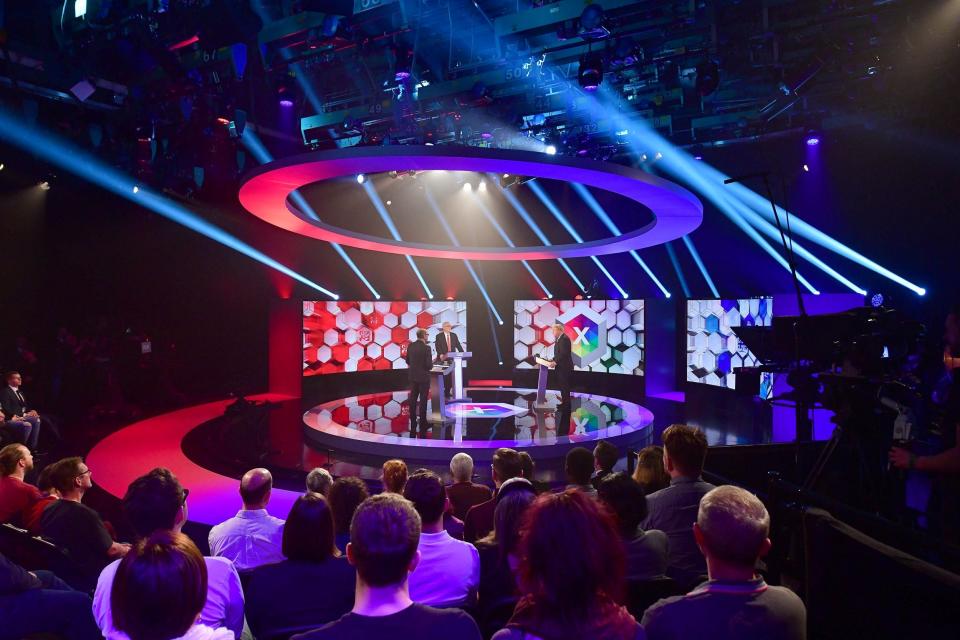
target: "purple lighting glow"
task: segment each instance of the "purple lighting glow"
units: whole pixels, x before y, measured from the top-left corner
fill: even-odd
[[[820,140],[819,136],[811,134],[806,139],[806,146],[816,146],[820,144]]]
[[[288,108],[293,106],[293,104],[294,104],[292,100],[288,98],[281,98],[279,102],[280,106]]]

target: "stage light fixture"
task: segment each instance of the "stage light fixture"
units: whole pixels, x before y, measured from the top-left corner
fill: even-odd
[[[467,182],[465,182],[462,187],[462,191],[467,193],[472,192],[473,188],[471,183]]]
[[[485,192],[487,187],[486,186],[486,182],[482,180],[479,183],[478,187],[478,191]]]
[[[804,172],[809,172],[810,170],[809,166],[808,164],[804,164],[803,163],[802,168]]]
[[[5,167],[6,166],[2,163],[0,163],[0,171],[2,171]]]
[[[545,153],[549,155],[554,155],[558,152],[557,151],[556,147],[553,145],[547,145],[545,148]],[[506,178],[507,176],[505,173],[504,177]]]
[[[139,191],[139,186],[135,185],[134,185],[132,189],[133,194],[137,194]]]
[[[807,134],[805,141],[807,146],[811,147],[816,146],[820,144],[821,140],[820,136],[815,132],[812,131]]]
[[[358,174],[356,177],[356,181],[360,184],[364,184],[366,178],[364,174]]]
[[[578,76],[578,82],[581,87],[587,91],[594,91],[601,85],[603,78],[603,58],[601,53],[597,52],[589,52],[580,57]]]
[[[50,183],[46,180],[42,180],[37,185],[41,190],[48,191],[51,187]]]
[[[392,205],[392,201],[391,200],[387,200],[386,203],[387,206],[391,206]]]
[[[883,306],[885,299],[882,293],[876,293],[871,296],[870,301],[871,306],[875,308],[879,308],[879,307]]]

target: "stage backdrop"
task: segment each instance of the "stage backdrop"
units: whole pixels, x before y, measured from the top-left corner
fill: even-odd
[[[566,333],[571,339],[575,369],[581,371],[643,375],[644,369],[644,300],[520,300],[514,302],[514,349],[515,367],[519,369],[537,368],[532,359],[537,356],[552,358],[554,339],[551,326],[558,321],[564,324]]]
[[[397,301],[389,302],[349,301],[303,301],[303,373],[304,377],[345,372],[402,369],[407,368],[405,357],[407,344],[416,338],[416,329],[427,329],[431,348],[443,322],[450,321],[455,332],[466,349],[466,301]]]
[[[773,316],[773,299],[769,297],[744,299],[714,299],[688,300],[686,321],[687,381],[732,389],[736,388],[736,368],[758,366],[757,358],[734,333],[733,328],[743,326],[770,326]],[[772,374],[764,374],[761,378],[760,387],[757,391],[761,398],[768,399],[772,393],[773,381]]]

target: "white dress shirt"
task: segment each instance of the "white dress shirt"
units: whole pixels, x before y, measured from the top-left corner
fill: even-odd
[[[480,577],[480,562],[478,550],[474,545],[451,537],[445,530],[439,533],[422,533],[418,547],[421,557],[419,564],[409,577],[409,592],[411,599],[415,602],[432,606],[446,606],[463,604],[478,588]]]
[[[235,517],[213,527],[210,532],[208,539],[211,554],[231,560],[238,571],[243,572],[251,570],[261,565],[279,562],[285,559],[282,553],[282,540],[284,520],[269,515],[265,509],[251,510],[239,510]]]
[[[204,557],[208,572],[207,599],[198,621],[203,625],[214,628],[226,628],[239,638],[244,627],[244,598],[239,576],[232,563],[224,558]],[[114,628],[111,610],[111,595],[113,582],[120,560],[118,559],[105,567],[99,577],[93,600],[93,613],[98,627],[106,640],[130,640],[126,634]],[[191,637],[189,633],[184,637]]]

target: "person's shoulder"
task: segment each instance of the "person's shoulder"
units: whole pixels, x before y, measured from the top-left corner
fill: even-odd
[[[97,581],[96,591],[100,592],[104,590],[109,590],[112,586],[114,577],[121,561],[120,559],[116,559],[108,564],[103,568]]]
[[[645,629],[657,623],[656,622],[672,615],[684,606],[688,599],[686,595],[678,595],[664,598],[649,606],[644,613],[642,619],[641,624]]]
[[[805,608],[803,601],[795,592],[787,587],[781,586],[767,586],[766,593],[768,599],[775,600],[781,605],[794,607]]]
[[[204,560],[208,570],[208,574],[210,581],[216,578],[223,579],[227,579],[232,575],[237,575],[236,569],[233,563],[230,559],[218,556],[204,556]]]
[[[428,618],[432,621],[431,624],[443,625],[447,625],[451,634],[462,633],[471,630],[477,631],[478,627],[472,617],[464,611],[455,608],[443,609],[431,607],[420,603],[414,603],[411,607],[410,611],[416,616],[422,618]],[[463,636],[459,636],[457,640],[465,640]]]
[[[499,630],[492,636],[491,640],[523,640],[524,636],[524,632],[521,630],[507,627]]]

